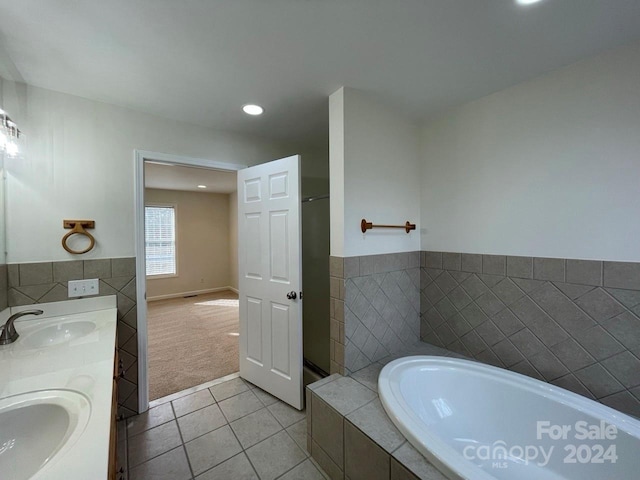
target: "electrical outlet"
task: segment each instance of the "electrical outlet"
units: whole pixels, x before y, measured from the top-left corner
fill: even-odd
[[[68,282],[68,298],[91,296],[99,294],[99,279],[90,279],[86,280],[74,280]]]

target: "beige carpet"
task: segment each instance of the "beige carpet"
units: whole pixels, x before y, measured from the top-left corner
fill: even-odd
[[[148,350],[149,372],[149,399],[153,400],[224,376],[239,371],[238,330],[239,326],[237,294],[230,290],[188,298],[172,299],[148,302]]]

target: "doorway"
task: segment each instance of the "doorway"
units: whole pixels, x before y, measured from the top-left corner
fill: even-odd
[[[187,166],[162,164],[146,161],[145,166],[145,247],[147,305],[149,397],[154,400],[239,371],[238,354],[239,318],[238,305],[237,251],[237,175],[235,171],[223,171]]]
[[[247,168],[243,165],[222,163],[211,161],[143,151],[135,151],[136,185],[135,191],[136,203],[136,284],[138,291],[138,302],[137,306],[138,322],[138,344],[139,412],[147,411],[149,404],[149,338],[150,328],[148,318],[147,300],[165,301],[171,298],[151,298],[162,297],[162,293],[156,292],[148,297],[146,275],[146,241],[144,233],[145,211],[145,163],[158,166],[193,167],[221,172],[236,172]],[[328,310],[328,251],[309,255],[310,245],[328,245],[328,215],[322,215],[317,212],[313,213],[308,207],[312,202],[317,205],[326,204],[328,185],[327,180],[320,177],[319,182],[315,181],[317,177],[309,175],[305,179],[302,175],[302,194],[312,194],[315,198],[305,198],[301,203],[307,206],[307,212],[304,216],[308,225],[301,228],[306,232],[301,236],[307,238],[302,241],[304,245],[302,250],[308,253],[302,255],[307,272],[316,272],[318,278],[311,279],[307,274],[304,281],[310,289],[304,297],[309,299],[309,303],[320,307],[311,321],[319,327],[318,329],[309,326],[309,320],[312,316],[308,314],[301,316],[304,324],[304,343],[309,351],[311,357],[309,363],[305,358],[305,379],[307,379],[307,363],[315,367],[322,367],[329,354],[324,336],[328,338],[328,316],[322,314],[321,310]],[[268,188],[271,192],[271,198],[278,199],[282,196],[279,192],[284,188],[286,193],[288,182],[279,167],[275,167],[278,171],[269,173],[268,187],[264,188],[265,193]],[[199,303],[198,307],[212,306],[223,307],[228,307],[228,300],[234,301],[234,298],[207,298],[203,296],[220,292],[204,292],[196,289],[196,294],[201,297],[190,301],[191,295],[182,295],[183,299],[189,302]],[[159,329],[161,333],[169,337],[169,346],[172,337],[185,331],[175,319],[183,316],[169,310],[164,316],[168,319],[166,327]],[[289,158],[271,162],[272,167],[254,167],[253,173],[266,168],[267,171],[279,162],[286,160],[293,160],[294,156]],[[324,368],[315,368],[309,377],[312,381],[319,371],[323,373]],[[255,185],[253,177],[242,184],[246,188]],[[158,202],[159,206],[171,206],[171,201],[165,201],[161,198]],[[177,356],[176,351],[169,350],[166,355],[169,360]],[[311,344],[317,344],[315,355],[307,346]],[[253,190],[249,192],[244,192],[242,198],[247,201],[249,193],[255,194]],[[298,348],[292,343],[292,350],[299,348],[302,355],[302,337]],[[178,328],[175,335],[168,333],[172,327]],[[326,188],[321,189],[317,187],[316,183],[326,184]],[[280,207],[275,213],[281,216],[282,209]],[[300,164],[299,156],[297,159],[298,169]],[[276,303],[282,302],[280,295]],[[317,303],[313,301],[313,296],[317,297]],[[245,332],[245,336],[239,338],[249,339]],[[308,220],[312,220],[313,225],[309,224]],[[237,192],[233,198],[238,199]],[[247,236],[241,237],[247,239],[252,238]],[[231,216],[236,217],[235,211]],[[273,259],[280,258],[266,256]],[[291,324],[292,328],[299,328]],[[302,368],[301,357],[299,361]],[[313,260],[310,264],[309,257]],[[243,278],[250,277],[239,275]],[[227,334],[235,332],[227,331]],[[239,244],[236,238],[235,243]]]
[[[140,411],[145,411],[150,401],[238,371],[238,342],[236,173],[246,166],[164,154],[136,151],[136,233],[137,261],[137,287],[139,292],[145,292],[138,302],[139,398]]]

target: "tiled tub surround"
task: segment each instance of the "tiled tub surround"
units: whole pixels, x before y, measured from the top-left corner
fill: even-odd
[[[346,374],[363,368],[391,354],[405,350],[419,341],[420,327],[420,252],[400,253],[340,258],[330,257],[331,291],[331,346],[332,364],[332,373]]]
[[[336,373],[344,374],[345,356],[345,315],[344,302],[345,294],[344,257],[331,257],[330,258],[330,306],[329,310],[330,320],[330,374]]]
[[[128,417],[138,412],[137,322],[135,264],[135,257],[106,259],[16,264],[8,264],[8,306],[16,306],[69,300],[67,282],[73,280],[99,278],[99,296],[116,295],[117,299],[118,319],[117,325],[119,356],[126,371],[124,378],[120,379],[118,393],[119,414]]]
[[[551,383],[599,401],[620,411],[640,417],[640,263],[609,262],[433,252],[421,252],[421,340],[490,364],[528,375]]]
[[[353,373],[350,378],[336,374],[309,385],[306,391],[308,448],[313,458],[332,480],[447,480],[444,476],[413,447],[391,421],[384,410],[377,394],[377,380],[380,371],[385,364],[399,356],[410,355],[429,355],[460,356],[441,348],[419,342],[402,354],[390,356]]]

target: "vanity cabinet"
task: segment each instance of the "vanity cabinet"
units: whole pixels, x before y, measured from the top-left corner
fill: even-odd
[[[10,404],[2,395],[4,410],[16,411],[19,427],[16,431],[16,445],[23,447],[0,451],[2,458],[1,465],[8,464],[8,470],[0,467],[0,480],[35,477],[47,480],[120,480],[127,472],[118,472],[117,455],[117,431],[116,422],[119,378],[121,367],[117,346],[117,297],[108,296],[38,304],[37,308],[44,313],[37,319],[19,324],[20,339],[8,348],[0,349],[1,393],[11,393]],[[37,404],[57,406],[46,411],[46,418],[37,417],[39,409],[26,410]],[[26,457],[33,461],[22,462]]]
[[[117,334],[116,337],[116,345],[114,357],[114,363],[112,385],[111,418],[109,450],[108,480],[120,480],[119,472],[117,470],[117,393],[120,365],[117,344]]]

